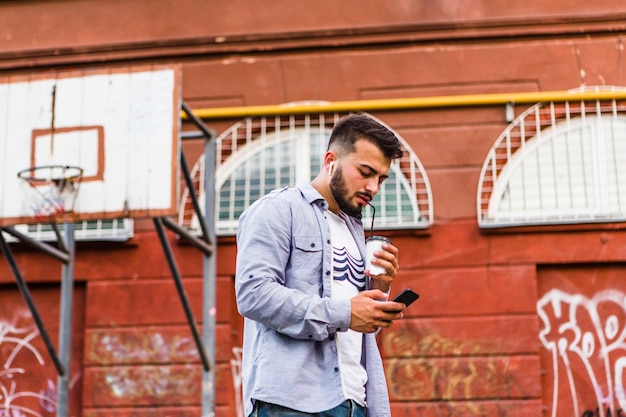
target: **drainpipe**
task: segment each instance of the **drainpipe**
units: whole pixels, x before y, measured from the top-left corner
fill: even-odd
[[[260,116],[311,113],[359,111],[383,111],[434,108],[486,106],[495,105],[534,104],[540,102],[553,102],[626,99],[626,89],[614,90],[607,89],[588,90],[506,93],[425,97],[327,102],[316,102],[275,105],[248,106],[217,108],[195,109],[193,114],[202,119],[227,119]],[[187,115],[182,112],[181,119],[188,119]]]

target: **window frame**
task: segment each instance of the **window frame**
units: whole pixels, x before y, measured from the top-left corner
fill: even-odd
[[[536,104],[518,116],[503,132],[491,148],[481,170],[477,195],[478,226],[483,229],[549,225],[573,225],[595,223],[613,223],[626,221],[626,189],[621,193],[618,183],[621,178],[626,185],[626,171],[620,172],[619,168],[626,165],[615,161],[612,166],[615,172],[607,171],[607,159],[611,156],[606,147],[611,145],[614,150],[618,149],[616,144],[625,143],[621,148],[626,149],[626,135],[620,135],[616,125],[626,126],[626,103],[613,100],[597,100],[559,103],[549,102]],[[531,157],[543,161],[536,164],[536,172],[524,173],[522,179],[515,177]],[[529,200],[511,201],[510,206],[517,209],[508,211],[502,210],[502,203],[512,195]],[[575,154],[567,146],[577,146],[576,139],[585,150],[580,152],[580,165],[576,165]],[[595,205],[581,205],[580,193],[591,195]],[[618,210],[613,209],[609,200],[611,192],[617,195]],[[569,191],[558,188],[569,182]],[[541,147],[547,150],[542,160]],[[588,169],[580,175],[576,169]],[[556,173],[567,173],[566,179]],[[536,189],[532,189],[532,180],[536,183]],[[558,146],[565,143],[565,151]],[[556,203],[549,207],[549,199]],[[521,184],[522,190],[514,185]],[[610,181],[614,176],[616,184]],[[582,178],[583,184],[576,183]],[[533,201],[533,197],[542,201]],[[550,195],[550,191],[557,195]]]
[[[323,155],[327,147],[327,140],[334,125],[343,115],[338,113],[330,114],[318,113],[316,114],[250,117],[236,123],[216,138],[216,196],[215,207],[216,231],[218,236],[228,236],[236,234],[239,214],[232,211],[234,201],[229,201],[231,211],[228,216],[221,215],[221,187],[233,173],[253,156],[258,155],[272,146],[287,144],[291,146],[292,151],[289,156],[290,172],[294,172],[288,184],[276,183],[259,194],[259,198],[273,189],[286,185],[292,186],[303,180],[311,180],[317,173],[321,165]],[[392,161],[389,179],[383,183],[383,188],[373,201],[377,206],[374,230],[411,229],[427,229],[432,225],[433,219],[432,193],[426,173],[419,159],[404,140],[396,133],[404,149],[404,155],[401,159]],[[179,224],[193,233],[199,233],[198,217],[189,209],[189,191],[186,187],[183,192],[179,214]],[[204,155],[201,155],[191,172],[202,211],[204,209],[204,183]],[[396,202],[390,202],[384,190],[385,185],[392,184],[395,176],[395,190]],[[364,226],[369,230],[372,211],[369,206],[364,209],[363,218]],[[321,132],[325,138],[316,144],[311,135],[316,132]],[[400,213],[393,217],[386,207],[395,205]],[[413,209],[409,216],[402,211],[407,204]],[[247,201],[243,209],[247,208],[253,201]],[[244,194],[249,195],[249,190],[244,190]],[[300,142],[292,146],[295,139]]]

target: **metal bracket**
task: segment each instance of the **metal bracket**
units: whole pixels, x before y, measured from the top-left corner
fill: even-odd
[[[34,301],[32,297],[11,250],[2,232],[6,232],[20,239],[20,233],[14,234],[15,230],[12,228],[0,228],[0,250],[7,261],[17,283],[20,292],[25,300],[49,354],[57,371],[58,376],[63,377],[67,373],[56,351],[47,331]],[[64,254],[69,258],[69,253]]]

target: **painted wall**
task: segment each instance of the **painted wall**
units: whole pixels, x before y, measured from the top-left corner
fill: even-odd
[[[351,100],[489,93],[565,90],[585,85],[625,85],[624,46],[626,4],[618,0],[547,2],[448,1],[372,2],[369,8],[358,1],[299,3],[283,0],[252,5],[243,1],[136,1],[132,2],[66,0],[0,3],[0,78],[15,74],[138,63],[182,63],[183,99],[193,108],[275,104],[303,100]],[[423,162],[433,189],[435,224],[428,232],[398,231],[388,232],[400,250],[401,271],[395,289],[411,286],[422,296],[407,312],[405,319],[380,334],[394,416],[598,416],[619,415],[626,404],[623,384],[626,286],[621,278],[626,257],[626,235],[621,224],[481,232],[476,225],[476,192],[480,168],[489,148],[507,125],[503,106],[373,112],[402,135]],[[91,417],[115,414],[131,416],[199,415],[201,366],[161,248],[150,221],[138,221],[136,238],[126,244],[78,245],[76,275],[78,282],[74,331],[72,413]],[[26,413],[21,404],[42,415],[54,415],[55,371],[35,333],[5,262],[0,262],[0,365],[0,396],[12,399],[4,414]],[[217,416],[236,416],[237,349],[241,342],[241,321],[234,304],[232,282],[236,249],[232,238],[222,238],[218,250],[217,336]],[[15,247],[18,262],[53,330],[58,302],[59,263],[31,250]],[[196,317],[201,317],[201,254],[170,236]],[[185,142],[185,153],[192,162],[201,150],[202,141]],[[219,134],[237,120],[206,120]],[[33,392],[30,399],[15,400],[19,392]],[[527,108],[517,104],[516,115]]]

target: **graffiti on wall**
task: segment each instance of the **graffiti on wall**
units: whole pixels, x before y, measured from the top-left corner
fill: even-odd
[[[626,392],[624,387],[626,372],[626,295],[620,291],[611,289],[598,292],[590,298],[582,295],[569,293],[553,288],[538,301],[537,310],[541,322],[539,337],[541,343],[547,352],[552,369],[547,369],[546,382],[544,382],[544,394],[551,396],[551,416],[569,415],[587,417],[607,417],[626,416]]]
[[[243,349],[240,347],[233,347],[232,349],[233,357],[230,361],[232,375],[233,379],[233,383],[235,391],[236,417],[243,417],[244,415],[243,407],[244,407],[242,396],[242,353]]]
[[[473,403],[474,399],[487,397],[498,398],[509,398],[530,395],[518,377],[518,369],[529,365],[525,362],[520,362],[520,359],[497,355],[489,355],[489,352],[497,352],[502,350],[499,342],[491,340],[454,338],[443,336],[434,331],[425,329],[408,331],[404,328],[399,327],[385,332],[382,341],[383,348],[387,355],[399,356],[386,358],[386,372],[390,395],[393,401],[427,401],[431,400],[458,401],[470,401],[464,405],[472,415],[483,415],[480,403]]]
[[[48,379],[36,381],[41,386],[38,391],[32,389],[32,375],[28,375],[36,367],[42,368],[46,365],[41,353],[32,342],[39,334],[34,325],[23,327],[0,319],[0,417],[23,417],[27,416],[42,417],[56,411],[56,387],[54,381]],[[29,365],[28,369],[24,368],[25,364]]]

